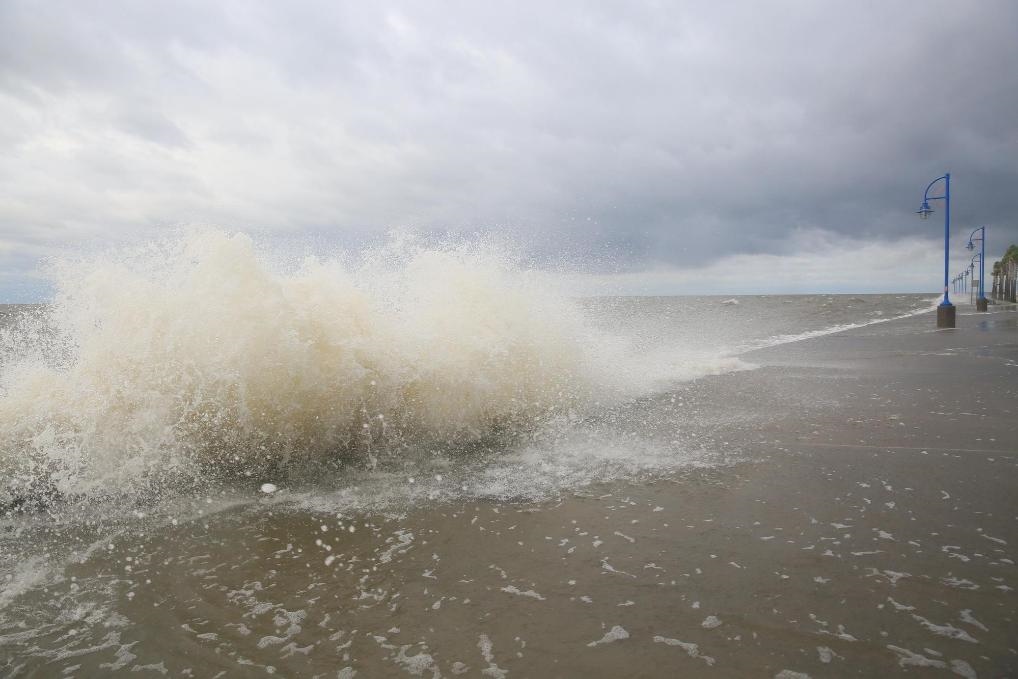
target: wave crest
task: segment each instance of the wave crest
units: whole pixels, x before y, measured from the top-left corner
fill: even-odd
[[[603,343],[593,342],[580,314],[569,299],[495,250],[469,246],[431,248],[400,242],[365,254],[352,263],[336,259],[309,259],[287,273],[276,270],[247,235],[205,231],[154,247],[57,266],[58,295],[43,326],[7,332],[0,410],[0,468],[9,478],[8,495],[44,479],[61,493],[86,493],[97,486],[126,486],[156,476],[188,471],[256,474],[269,467],[398,449],[400,441],[424,438],[445,441],[475,441],[503,428],[568,414],[621,387]]]

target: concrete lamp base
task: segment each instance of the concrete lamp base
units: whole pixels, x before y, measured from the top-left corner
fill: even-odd
[[[984,312],[988,311],[988,300],[985,298],[980,298],[976,300],[976,310],[979,312]]]
[[[956,328],[956,308],[954,305],[946,304],[942,304],[937,307],[937,328]]]

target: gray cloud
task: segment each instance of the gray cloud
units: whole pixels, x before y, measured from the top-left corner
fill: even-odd
[[[952,170],[957,229],[987,223],[996,242],[1018,241],[1018,226],[1009,211],[1018,173],[1018,59],[1018,5],[1009,1],[901,3],[641,3],[421,3],[386,7],[369,3],[236,3],[27,2],[0,3],[0,234],[5,242],[58,251],[69,243],[135,237],[170,225],[197,222],[286,234],[313,232],[353,243],[393,227],[459,231],[510,230],[545,255],[567,249],[579,255],[610,253],[628,269],[663,263],[689,266],[730,254],[789,252],[801,230],[820,229],[858,239],[937,238],[936,224],[914,219],[923,186],[946,169]]]

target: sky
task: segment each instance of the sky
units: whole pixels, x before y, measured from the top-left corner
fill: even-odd
[[[987,226],[988,261],[1018,239],[1018,39],[1018,4],[1010,0],[947,1],[603,2],[160,2],[4,0],[0,4],[0,301],[28,301],[48,295],[43,262],[100,247],[143,242],[193,225],[243,231],[272,242],[357,249],[399,231],[473,238],[496,233],[518,244],[536,267],[570,267],[621,292],[668,294],[803,292],[939,291],[943,275],[943,202],[928,222],[915,216],[927,182],[952,172],[952,275],[966,266],[970,256],[962,247],[973,227]]]

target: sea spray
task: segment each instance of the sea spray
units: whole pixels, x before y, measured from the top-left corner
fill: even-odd
[[[0,403],[0,458],[8,499],[44,487],[62,495],[124,490],[179,477],[277,473],[352,456],[375,461],[379,454],[398,454],[401,440],[467,441],[581,412],[595,397],[602,402],[626,390],[617,347],[593,337],[572,302],[497,250],[473,245],[429,247],[403,241],[352,259],[310,259],[290,271],[279,271],[248,236],[213,231],[55,267],[58,293],[45,321],[8,336]]]
[[[743,351],[875,322],[869,314],[877,304],[885,319],[924,311],[921,295],[854,299],[748,298],[738,307],[704,297],[570,299],[563,277],[531,270],[509,249],[475,241],[436,245],[405,238],[354,254],[287,262],[248,236],[206,231],[53,266],[57,295],[52,304],[11,310],[0,319],[0,507],[77,495],[94,502],[152,491],[192,496],[208,482],[237,481],[252,492],[267,482],[293,492],[298,485],[324,492],[350,484],[377,489],[366,477],[430,469],[458,483],[401,485],[394,492],[430,498],[455,486],[485,495],[530,496],[557,488],[689,462],[692,450],[677,435],[690,402],[665,397],[659,420],[642,416],[641,409],[680,382],[753,367],[739,356]]]

